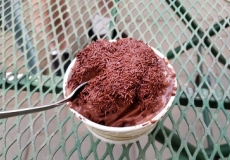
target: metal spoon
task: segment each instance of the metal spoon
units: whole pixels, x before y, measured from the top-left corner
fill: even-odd
[[[72,101],[83,87],[87,84],[87,82],[83,82],[85,83],[80,84],[68,97],[64,99],[54,103],[47,105],[30,108],[20,109],[15,110],[5,111],[0,112],[0,119],[12,117],[21,115],[28,114],[36,112],[38,112],[51,109],[61,105],[68,102]]]

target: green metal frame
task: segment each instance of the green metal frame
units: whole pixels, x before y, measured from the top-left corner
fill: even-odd
[[[17,3],[21,3],[17,0],[12,1],[4,0],[4,7],[6,8],[3,14],[1,9],[0,12],[2,14],[7,15],[5,20],[7,24],[7,28],[15,31],[16,33],[15,38],[22,53],[23,52],[27,51],[28,67],[35,67],[30,71],[36,75],[25,74],[18,79],[13,72],[14,80],[9,80],[5,75],[7,70],[3,68],[0,74],[0,88],[6,88],[20,90],[27,90],[28,87],[34,90],[39,91],[44,93],[51,92],[51,94],[54,89],[57,94],[62,94],[62,80],[58,77],[53,77],[41,76],[37,77],[36,74],[37,73],[36,60],[34,57],[34,50],[31,39],[22,20],[20,8],[18,8]],[[188,50],[192,48],[197,45],[199,45],[199,50],[200,54],[202,54],[199,40],[202,39],[205,41],[203,43],[206,47],[210,47],[211,43],[210,37],[221,31],[221,28],[225,28],[229,27],[230,19],[230,17],[227,17],[218,22],[211,27],[206,30],[204,30],[197,25],[197,23],[186,9],[180,2],[179,0],[165,0],[168,4],[174,11],[177,15],[188,28],[191,33],[196,32],[195,36],[191,38],[191,40],[183,43],[185,50]],[[174,150],[178,150],[182,144],[183,139],[178,135],[175,134],[173,130],[163,127],[164,128],[159,130],[155,136],[155,140],[163,144],[167,140],[166,136],[171,138],[171,146]],[[210,138],[208,138],[208,148],[205,149],[205,153],[201,151],[197,151],[196,147],[191,144],[187,142],[187,147],[191,154],[196,154],[196,159],[208,159],[211,154],[213,154],[213,144]],[[209,104],[211,108],[218,108],[219,105],[226,106],[225,109],[230,109],[230,101],[226,99],[222,101],[216,102],[216,100],[211,98],[208,100],[203,99],[199,97],[195,97],[194,102],[197,107],[201,107],[205,104]],[[182,46],[177,46],[174,50],[170,50],[167,54],[167,58],[171,59],[175,58],[175,55],[182,54],[184,51]],[[191,91],[189,95],[184,93],[179,97],[179,104],[184,106],[188,105],[188,99],[194,95]],[[218,151],[220,151],[223,156],[229,156],[230,147],[226,144],[220,145]],[[216,57],[220,53],[215,45],[211,45],[211,54]],[[207,125],[210,123],[210,118],[206,109],[203,114],[204,120]],[[189,157],[187,152],[184,148],[180,152],[180,159],[185,159]],[[221,64],[226,65],[227,61],[223,55],[218,56],[218,60]],[[202,92],[208,96],[209,91],[206,86],[202,86]],[[117,11],[115,7],[112,11],[112,16],[116,17]],[[42,89],[38,87],[39,82],[43,82],[46,81],[48,82],[43,84]],[[14,16],[14,23],[17,24],[14,29],[12,26],[12,16]],[[214,92],[218,95],[224,95],[225,93],[218,91]],[[8,14],[12,11],[11,7],[14,6],[14,15]],[[197,63],[199,63],[201,58],[197,54]],[[110,28],[114,27],[113,22],[114,24],[115,20],[111,23]],[[216,158],[220,157],[217,151],[215,155]],[[154,129],[150,136],[154,135],[156,133]],[[203,74],[202,64],[199,69]],[[26,48],[23,48],[23,43],[26,43]],[[210,79],[207,77],[207,82],[211,83]],[[24,38],[18,39],[18,37],[23,37],[21,36],[26,35]],[[15,89],[14,84],[17,83],[17,87]],[[179,88],[177,92],[181,92],[181,88]],[[119,0],[115,0],[116,3],[119,3]],[[230,69],[230,65],[226,66]],[[14,2],[14,5],[10,4]],[[227,20],[229,23],[225,23]]]
[[[192,39],[192,45],[191,42],[186,42],[183,44],[187,44],[185,48],[187,50],[191,48],[194,46],[199,44],[199,39],[203,38],[204,35],[205,37],[205,33],[209,32],[209,36],[212,36],[219,32],[221,29],[220,25],[224,25],[225,19],[223,19],[218,23],[217,23],[212,27],[209,29],[205,31],[197,25],[198,23],[194,20],[189,12],[187,12],[186,8],[181,4],[179,0],[166,0],[166,1],[175,12],[179,18],[181,18],[183,23],[186,25],[191,33],[195,31],[197,34]],[[180,146],[180,143],[181,139],[176,135],[174,133],[172,140],[172,144],[177,150]],[[220,146],[220,150],[224,156],[228,157],[230,149],[229,145],[225,144]],[[208,156],[213,153],[212,152],[213,148],[213,144],[210,138],[211,137],[207,137],[208,144],[208,148],[206,149],[206,153]],[[204,120],[207,126],[210,122],[210,118],[207,110],[204,110],[203,117],[204,115]],[[219,53],[216,46],[214,44],[211,48],[211,53],[216,57]],[[205,38],[204,36],[204,43],[206,47],[210,47],[211,43],[211,41],[207,35]],[[218,61],[224,65],[226,64],[226,60],[223,56],[223,55],[218,56]],[[202,152],[198,152],[197,157],[197,159],[206,159],[210,157],[205,157],[203,153]],[[174,58],[174,52],[170,51],[169,51],[166,58],[170,59]],[[161,132],[158,132],[158,136],[156,138],[160,143],[164,137],[163,137]],[[193,154],[195,150],[194,146],[188,143],[188,147],[191,153]],[[175,53],[183,53],[179,51],[183,48],[179,46],[174,49]],[[188,156],[185,151],[182,151],[181,154],[186,157],[188,157]],[[197,65],[200,61],[200,57],[201,56],[197,55]],[[169,129],[165,128],[165,133],[166,131],[168,135],[171,131]],[[200,70],[202,74],[203,73],[203,69],[201,64],[200,66]],[[229,26],[229,24],[225,24],[224,28],[230,27]],[[199,52],[201,55],[201,46],[199,46]],[[210,105],[214,107],[212,108],[217,108],[217,105]],[[210,84],[211,82],[209,78],[209,76],[207,80]],[[219,158],[218,152],[215,157]],[[226,21],[228,18],[230,21],[229,17],[226,17]],[[206,85],[203,87],[207,89]],[[188,25],[189,22],[192,25]],[[228,65],[228,68],[230,68],[230,65]],[[226,108],[226,109],[230,109],[230,108]],[[199,37],[198,39],[197,36],[199,36]],[[203,100],[199,101],[202,102]],[[216,33],[214,31],[215,29]],[[199,76],[201,75],[196,75]]]

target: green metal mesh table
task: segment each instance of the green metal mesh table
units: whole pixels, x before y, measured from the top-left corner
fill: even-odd
[[[226,1],[207,0],[203,1],[193,0],[186,1],[178,0],[153,1],[149,0],[121,1],[115,0],[113,9],[108,11],[112,20],[110,24],[111,32],[104,38],[110,38],[114,28],[119,31],[115,38],[121,37],[121,33],[125,32],[129,36],[143,41],[156,48],[166,55],[176,70],[178,82],[178,89],[176,98],[171,108],[151,133],[135,143],[123,145],[106,144],[92,136],[81,122],[72,115],[64,105],[48,111],[0,120],[0,159],[135,159],[219,159],[230,158],[230,98],[229,94],[230,88],[230,40],[229,36],[230,30],[230,4]],[[45,40],[46,34],[42,38],[38,38],[32,16],[35,11],[31,9],[33,7],[30,1],[11,0],[0,0],[0,107],[1,111],[35,106],[50,103],[62,98],[62,77],[56,77],[52,69],[50,56],[48,52],[48,45]],[[73,51],[72,57],[87,44],[91,42],[88,33],[91,18],[99,9],[94,1],[70,0],[66,2],[71,18],[71,24],[64,32],[68,35],[66,41]],[[41,5],[39,12],[43,13]],[[48,10],[52,7],[48,5]]]

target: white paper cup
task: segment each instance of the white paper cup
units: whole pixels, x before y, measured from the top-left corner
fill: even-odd
[[[86,118],[76,111],[70,108],[69,108],[71,112],[73,112],[76,117],[83,122],[91,133],[96,137],[102,140],[103,141],[110,143],[119,144],[124,144],[134,142],[141,138],[141,137],[150,133],[155,127],[157,123],[165,114],[169,109],[172,104],[175,97],[176,96],[171,96],[166,106],[154,117],[150,120],[143,123],[135,126],[123,127],[111,127],[98,124],[93,122]],[[68,80],[71,76],[72,74],[71,72],[76,60],[76,57],[71,63],[68,68],[66,72],[64,77],[63,88],[64,95],[66,98],[66,85]],[[157,55],[161,57],[162,58],[166,58],[164,55],[157,50],[155,48],[151,47]],[[168,62],[168,67],[172,69],[174,68]],[[175,87],[177,87],[177,85],[176,76],[174,80],[175,82]],[[112,42],[115,40],[111,41]]]

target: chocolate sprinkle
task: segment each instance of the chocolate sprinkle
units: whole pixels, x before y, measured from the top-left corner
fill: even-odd
[[[112,43],[106,40],[99,40],[90,44],[76,55],[77,60],[72,70],[72,75],[67,84],[67,94],[73,91],[81,82],[89,81],[88,85],[84,87],[82,91],[70,105],[74,109],[85,117],[97,123],[108,126],[120,127],[136,125],[142,123],[148,119],[150,119],[160,110],[166,105],[173,91],[175,73],[166,66],[168,62],[164,59],[157,56],[151,48],[143,42],[129,38],[118,40]]]

